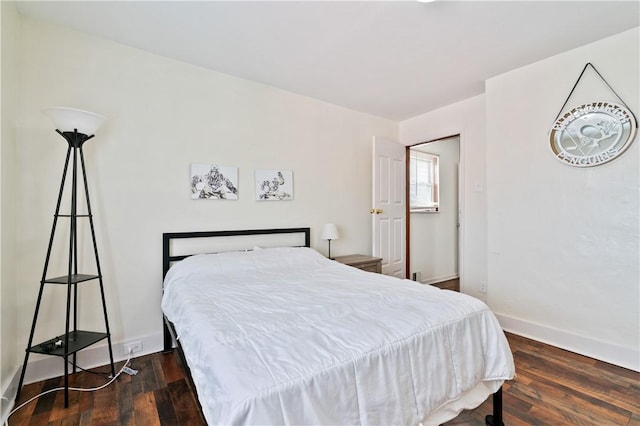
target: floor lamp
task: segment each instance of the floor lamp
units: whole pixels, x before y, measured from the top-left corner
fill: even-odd
[[[56,132],[66,140],[68,147],[54,217],[32,324],[16,397],[18,402],[30,353],[57,356],[64,359],[65,408],[69,405],[68,393],[69,389],[69,361],[73,366],[73,372],[76,371],[76,353],[106,338],[110,359],[111,375],[115,376],[113,356],[102,276],[99,259],[88,188],[83,148],[83,144],[94,137],[95,132],[105,119],[100,115],[85,111],[69,108],[52,108],[42,111],[53,120],[56,126]],[[44,289],[50,285],[57,286],[66,285],[66,306],[65,329],[64,333],[34,345],[33,340]],[[99,284],[105,327],[105,332],[84,331],[78,329],[78,284],[96,280]],[[67,274],[59,277],[48,277],[48,271],[58,219],[69,219],[68,253]],[[97,274],[78,273],[78,219],[88,219],[90,228]],[[69,213],[61,214],[60,211],[65,185],[69,174],[71,178],[70,204]],[[78,214],[78,175],[80,171],[82,176],[87,214]]]

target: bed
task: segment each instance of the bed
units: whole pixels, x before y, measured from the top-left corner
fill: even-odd
[[[176,341],[182,359],[187,368],[204,417],[208,424],[410,424],[437,425],[457,416],[461,410],[476,407],[493,394],[494,412],[485,419],[489,425],[502,425],[502,383],[515,377],[514,363],[507,341],[494,315],[483,302],[466,295],[353,268],[328,259],[311,249],[309,228],[173,233],[163,234],[163,269],[164,279],[162,305],[165,330],[165,349],[170,350]],[[214,248],[215,254],[174,253],[178,242],[203,238],[209,240],[223,238],[225,246],[236,237],[245,240],[238,246],[230,245],[231,251]],[[261,237],[282,236],[291,239],[283,246],[266,248]],[[198,248],[197,253],[211,253],[210,249]]]

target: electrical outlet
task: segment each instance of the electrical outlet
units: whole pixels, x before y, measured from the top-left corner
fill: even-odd
[[[137,341],[128,342],[123,344],[123,355],[129,355],[130,353],[134,353],[141,352],[143,348],[143,345],[141,340],[137,340]]]
[[[487,283],[483,281],[481,282],[480,283],[480,293],[486,294],[487,292]]]

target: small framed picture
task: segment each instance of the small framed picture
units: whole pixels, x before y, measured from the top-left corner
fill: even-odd
[[[238,168],[234,167],[204,164],[191,163],[191,199],[217,199],[238,200]]]
[[[293,172],[285,170],[255,170],[255,180],[256,200],[267,201],[280,201],[293,200]]]

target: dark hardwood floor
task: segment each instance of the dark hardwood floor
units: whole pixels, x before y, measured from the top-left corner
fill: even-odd
[[[517,377],[503,386],[504,424],[509,425],[591,425],[603,426],[626,425],[640,425],[640,373],[612,365],[519,336],[507,334],[514,357]],[[456,419],[446,423],[447,426],[458,425],[481,425],[483,415],[490,412],[492,406],[490,398],[473,411],[464,412]]]
[[[439,282],[431,284],[432,285],[442,289],[444,289],[456,291],[460,291],[460,282],[459,278],[456,278],[448,280]]]
[[[93,392],[70,392],[68,408],[64,409],[64,392],[60,391],[45,395],[27,405],[12,415],[9,420],[9,425],[158,425],[205,425],[176,354],[172,353],[157,353],[133,359],[130,364],[131,368],[138,370],[138,374],[131,376],[123,374],[111,385],[101,390]],[[108,368],[91,369],[107,373],[98,375],[87,372],[80,372],[70,376],[70,387],[89,388],[99,386],[107,382]],[[49,389],[63,386],[62,377],[24,386],[19,403]],[[116,371],[120,370],[122,362],[116,364]]]
[[[506,425],[640,425],[640,373],[618,367],[521,337],[507,334],[516,362],[517,378],[503,386],[504,420]],[[38,398],[11,416],[8,425],[205,425],[176,355],[158,353],[133,359],[131,367],[140,371],[136,376],[121,375],[117,381],[108,387],[96,392],[70,392],[70,407],[65,410],[63,392],[57,392]],[[484,415],[491,413],[491,397],[478,408],[465,412],[445,425],[484,425]],[[44,390],[60,386],[63,380],[59,378],[24,386],[21,398],[23,402]],[[72,386],[91,387],[106,383],[105,377],[81,371],[71,377]],[[91,371],[107,371],[105,367]]]

